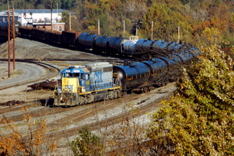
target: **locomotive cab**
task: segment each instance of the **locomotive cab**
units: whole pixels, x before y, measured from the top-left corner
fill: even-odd
[[[85,67],[80,66],[78,67],[74,66],[70,66],[69,68],[64,69],[61,73],[62,86],[62,90],[67,90],[71,93],[80,93],[88,91],[90,91],[90,74],[89,70]]]

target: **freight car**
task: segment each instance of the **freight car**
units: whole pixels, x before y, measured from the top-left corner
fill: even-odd
[[[173,53],[180,53],[184,50],[187,51],[191,49],[191,46],[186,44],[182,44],[175,42],[167,42],[160,40],[150,40],[134,38],[132,37],[129,39],[121,37],[116,37],[100,36],[95,34],[83,33],[72,31],[62,31],[62,34],[55,31],[50,31],[38,28],[33,28],[29,29],[23,28],[19,28],[19,36],[31,38],[37,40],[43,41],[47,43],[51,43],[56,44],[60,46],[72,47],[81,50],[89,51],[95,53],[101,53],[114,56],[128,57],[132,57],[140,61],[145,60],[149,60],[157,57],[168,56]]]
[[[52,31],[47,30],[46,34],[45,38],[46,36],[46,41],[50,42],[49,43],[57,45],[58,43],[58,45],[62,43],[62,32],[56,31],[54,31],[50,30]]]
[[[76,47],[83,50],[88,50],[92,51],[94,46],[94,43],[96,39],[98,36],[99,35],[85,33],[81,33],[79,37],[77,38]]]
[[[181,64],[186,64],[200,53],[197,49],[191,49],[191,51],[184,51],[181,53],[174,53],[169,55],[169,57],[163,57],[155,58],[149,61],[137,62],[132,63],[128,65],[123,65],[113,66],[108,63],[98,63],[90,64],[83,66],[72,66],[63,70],[61,73],[61,86],[58,86],[54,93],[54,98],[55,100],[54,105],[59,106],[59,105],[68,106],[79,105],[89,103],[100,100],[119,98],[123,93],[127,92],[136,91],[147,92],[151,90],[152,88],[164,85],[169,82],[177,80],[181,73]]]
[[[60,44],[64,45],[68,47],[76,47],[76,42],[77,38],[81,35],[80,34],[79,32],[69,31],[62,31],[61,38],[62,38],[62,42]]]
[[[3,36],[8,36],[8,22],[4,22],[0,23],[0,35]],[[18,33],[18,30],[21,25],[21,23],[17,21],[15,21],[15,35],[19,34]],[[13,32],[12,34],[13,26],[12,28],[13,23],[11,21],[10,25],[11,39],[13,34]]]
[[[31,30],[32,38],[36,40],[42,41],[46,41],[46,37],[47,31],[45,28],[32,28]]]
[[[32,34],[32,27],[19,27],[19,29],[18,34],[22,37],[27,38],[31,38]]]
[[[146,60],[150,58],[164,57],[168,57],[170,54],[175,53],[180,53],[185,50],[185,51],[189,51],[191,50],[191,46],[183,44],[181,44],[177,42],[167,42],[160,40],[152,40],[140,39],[136,42],[135,46],[134,57],[139,58],[141,58],[141,60]]]

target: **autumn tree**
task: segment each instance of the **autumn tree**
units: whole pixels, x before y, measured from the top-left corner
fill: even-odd
[[[153,149],[154,153],[161,152],[161,154],[169,153],[173,153],[177,155],[234,155],[234,143],[233,139],[234,131],[234,83],[233,60],[226,54],[222,51],[218,45],[214,44],[207,48],[201,49],[201,54],[189,69],[184,69],[184,76],[177,85],[178,90],[170,100],[164,102],[165,106],[161,109],[152,115],[152,123],[147,135],[155,142],[160,142],[160,145],[155,146]],[[154,150],[160,146],[160,150]],[[212,30],[208,32],[212,33]]]
[[[180,2],[178,1],[165,1],[161,2],[153,3],[153,4],[143,18],[143,22],[142,20],[144,30],[144,34],[150,36],[148,32],[151,32],[151,23],[153,20],[153,29],[154,39],[161,39],[173,41],[177,41],[178,33],[178,26],[181,26],[180,27],[183,32],[183,36],[182,40],[187,41],[188,41],[188,38],[191,38],[190,33],[191,35],[192,28],[190,24],[188,19],[189,19],[184,12],[185,12],[184,8]]]
[[[73,141],[71,143],[71,147],[75,156],[85,156],[94,155],[98,156],[102,155],[103,146],[99,137],[98,137],[92,133],[91,132],[87,127],[85,127],[80,130],[79,131],[79,137],[78,137]]]
[[[20,131],[20,126],[14,122],[10,121],[6,116],[2,116],[1,120],[5,123],[3,130],[5,131],[0,130],[0,155],[4,156],[13,155],[29,155],[31,156],[42,155],[46,153],[48,154],[53,152],[57,147],[54,139],[46,137],[46,121],[44,120],[32,121],[32,117],[29,111],[29,107],[23,107],[22,114],[22,115],[24,119],[24,123],[21,124],[23,124],[27,127],[23,132],[22,128]]]

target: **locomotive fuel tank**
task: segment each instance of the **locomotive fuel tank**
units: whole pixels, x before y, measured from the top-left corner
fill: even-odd
[[[117,77],[121,82],[123,91],[127,91],[131,90],[135,88],[139,88],[143,85],[146,85],[150,76],[150,71],[149,67],[145,64],[141,62],[136,62],[127,66],[121,65],[117,66],[113,66],[113,74],[117,76]]]
[[[80,49],[81,48],[89,50],[93,50],[93,46],[95,41],[98,36],[99,35],[86,33],[81,33],[79,37],[77,39],[77,45]]]

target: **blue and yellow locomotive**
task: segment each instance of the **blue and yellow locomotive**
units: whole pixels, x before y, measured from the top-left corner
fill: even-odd
[[[121,86],[120,82],[117,77],[113,79],[113,65],[106,62],[101,62],[99,63],[94,63],[86,65],[80,66],[70,66],[69,68],[65,68],[61,73],[61,85],[57,87],[54,93],[54,105],[61,105],[65,106],[67,105],[71,106],[76,105],[80,105],[90,103],[97,101],[106,99],[107,100],[121,97]]]

